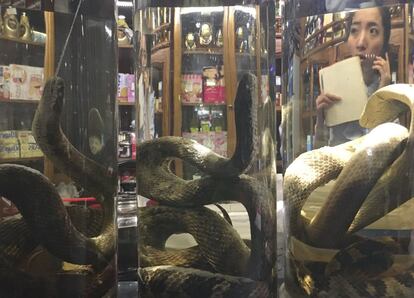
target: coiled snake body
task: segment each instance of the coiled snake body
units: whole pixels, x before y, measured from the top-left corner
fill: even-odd
[[[271,203],[275,201],[268,188],[256,178],[243,174],[251,165],[254,160],[256,142],[255,138],[257,125],[254,105],[257,104],[256,83],[253,75],[244,75],[239,83],[234,104],[237,136],[236,150],[231,158],[225,158],[192,140],[178,137],[164,137],[146,142],[140,145],[137,151],[137,190],[139,194],[156,200],[161,206],[143,208],[139,213],[139,228],[141,235],[145,235],[140,242],[140,272],[143,297],[190,297],[204,295],[203,297],[266,297],[270,295],[273,281],[272,273],[275,263],[275,247],[273,238],[275,234],[275,215]],[[203,206],[222,201],[239,201],[244,205],[249,216],[252,239],[249,246],[242,240],[235,229],[219,215]],[[183,180],[170,171],[169,164],[172,158],[179,158],[188,162],[205,174],[202,178],[191,180]],[[198,245],[178,252],[165,249],[166,238],[175,233],[191,233]]]
[[[220,156],[193,141],[175,137],[166,137],[144,143],[139,146],[137,156],[137,181],[139,194],[156,199],[160,206],[142,208],[138,211],[140,236],[139,243],[141,293],[146,297],[187,297],[204,287],[204,297],[268,297],[274,286],[274,277],[272,273],[275,263],[275,216],[274,197],[267,187],[257,179],[243,173],[253,164],[255,152],[256,117],[254,111],[257,100],[256,82],[253,75],[246,75],[240,81],[235,102],[237,141],[234,157],[228,159]],[[90,216],[90,221],[96,229],[87,232],[77,221],[76,216],[64,207],[57,192],[49,180],[37,171],[19,165],[0,165],[0,193],[14,202],[23,216],[18,222],[7,221],[0,224],[0,239],[4,249],[0,253],[0,273],[8,278],[0,281],[0,294],[11,293],[16,297],[25,297],[29,292],[40,297],[70,296],[62,284],[70,284],[71,279],[83,280],[80,272],[61,272],[47,280],[53,286],[46,286],[45,280],[35,278],[21,271],[11,270],[22,255],[29,253],[39,244],[46,248],[50,253],[67,262],[88,266],[90,273],[83,282],[87,285],[78,296],[99,297],[112,286],[114,269],[111,262],[114,252],[113,200],[115,180],[114,172],[87,158],[72,146],[63,133],[59,123],[63,105],[64,83],[60,78],[52,78],[46,82],[43,95],[33,123],[33,132],[37,142],[47,157],[61,170],[98,198],[102,206],[102,212],[83,214]],[[243,241],[234,228],[220,216],[203,205],[228,200],[239,201],[244,205],[249,216],[252,238],[250,242]],[[206,174],[203,178],[190,181],[181,180],[170,171],[168,164],[171,157],[178,157],[193,164]],[[197,246],[179,252],[165,249],[165,241],[172,233],[190,232],[198,242]],[[15,281],[17,276],[26,286],[23,291]],[[10,229],[22,231],[20,237],[10,233]],[[16,177],[11,182],[10,176]]]
[[[356,243],[354,233],[374,222],[412,197],[412,167],[414,122],[412,117],[409,131],[395,123],[382,123],[393,120],[408,107],[413,115],[414,97],[414,89],[410,85],[398,84],[384,87],[373,94],[369,100],[360,121],[362,126],[375,129],[363,137],[335,147],[324,147],[302,154],[287,168],[284,179],[284,195],[287,206],[288,221],[292,244],[295,238],[314,247],[328,249],[340,249],[340,253],[330,260],[325,269],[325,274],[310,261],[300,261],[301,257],[291,255],[290,260],[293,270],[289,282],[298,285],[307,295],[325,297],[414,297],[414,266],[399,270],[394,268],[390,252],[382,246],[388,253],[376,252],[379,243],[366,240]],[[336,181],[325,202],[313,219],[307,219],[301,215],[301,210],[311,192],[334,178]],[[373,272],[362,267],[377,267]],[[357,269],[348,271],[347,266],[351,268],[355,265]],[[361,253],[364,249],[368,254]]]
[[[46,82],[41,100],[38,106],[33,123],[32,131],[38,145],[54,165],[93,195],[100,201],[103,210],[98,213],[91,213],[87,210],[79,209],[75,214],[65,208],[59,195],[53,184],[39,172],[24,166],[9,164],[0,164],[0,195],[10,199],[18,208],[23,218],[14,222],[13,229],[9,230],[11,221],[0,222],[0,237],[2,248],[0,255],[0,267],[3,277],[0,282],[0,296],[9,297],[68,297],[72,296],[99,297],[114,285],[114,277],[115,269],[112,261],[115,250],[113,200],[116,189],[116,177],[111,169],[106,169],[82,154],[67,140],[60,126],[60,118],[62,111],[64,92],[64,81],[59,78],[52,78]],[[70,263],[88,266],[78,270],[57,272],[57,275],[39,278],[16,270],[20,257],[31,252],[39,244],[57,258]],[[63,284],[74,282],[80,284],[77,292],[68,291]],[[82,223],[88,215],[92,215],[90,220]],[[16,234],[20,230],[25,233]],[[85,227],[86,222],[90,227]]]

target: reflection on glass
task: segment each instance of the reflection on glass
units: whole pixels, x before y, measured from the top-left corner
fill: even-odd
[[[255,5],[237,1],[240,6],[225,6],[209,7],[207,2],[199,2],[200,7],[185,7],[194,3],[182,2],[184,7],[171,5],[171,29],[173,41],[163,49],[155,47],[151,49],[147,67],[158,65],[163,57],[167,57],[160,73],[151,72],[147,88],[155,88],[154,79],[162,82],[163,95],[162,103],[164,120],[173,127],[161,137],[137,145],[137,192],[140,197],[138,216],[138,268],[141,297],[182,296],[196,297],[200,293],[208,293],[207,296],[238,297],[274,297],[276,293],[276,251],[275,147],[273,130],[275,107],[269,96],[268,64],[264,40],[269,36],[268,3]],[[135,16],[145,14],[146,10],[164,10],[163,7],[145,7],[140,1]],[[155,33],[157,28],[146,28],[145,32],[138,32],[138,40]],[[237,30],[242,27],[241,38],[237,40]],[[146,4],[154,6],[163,2],[153,1]],[[143,114],[152,112],[143,105]],[[148,90],[143,90],[142,102]]]
[[[412,56],[413,42],[408,29],[410,5],[381,6],[371,2],[340,13],[332,6],[333,13],[306,16],[296,19],[288,15],[285,22],[287,44],[283,46],[291,51],[284,53],[283,122],[285,171],[284,176],[284,202],[288,235],[286,269],[283,291],[287,291],[291,296],[318,297],[392,297],[397,291],[402,298],[414,295],[414,283],[390,284],[391,280],[400,280],[404,276],[411,280],[414,272],[412,231],[414,224],[411,214],[414,207],[411,197],[412,180],[404,178],[413,168],[405,162],[413,157],[409,140],[413,126],[410,112],[413,102],[413,87],[402,83],[409,82],[410,65],[405,62],[407,55]],[[379,289],[379,284],[388,286]]]

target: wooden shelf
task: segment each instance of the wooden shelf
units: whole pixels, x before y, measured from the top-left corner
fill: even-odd
[[[133,47],[133,45],[132,44],[124,45],[120,44],[122,45],[118,45],[119,48],[128,49],[132,49]]]
[[[129,102],[119,101],[118,99],[117,103],[118,101],[118,105],[123,106],[135,106],[135,102]]]
[[[193,50],[187,50],[183,51],[183,54],[186,55],[223,55],[223,49],[221,48],[201,48],[197,49],[197,48]]]
[[[225,103],[202,103],[204,102],[198,103],[188,103],[182,102],[182,106],[224,106],[227,104]]]
[[[35,42],[31,41],[27,41],[17,38],[8,37],[4,36],[2,36],[1,35],[0,40],[4,40],[19,43],[29,45],[36,46],[45,47],[45,44],[43,43]]]
[[[0,163],[6,163],[21,162],[36,161],[44,159],[44,157],[42,156],[40,157],[36,157],[18,158],[0,158]]]
[[[0,98],[0,103],[18,104],[38,104],[40,100],[33,100],[17,99],[9,100],[11,99]]]

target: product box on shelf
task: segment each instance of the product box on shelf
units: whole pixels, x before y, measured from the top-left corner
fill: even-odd
[[[40,148],[36,142],[31,131],[18,131],[17,133],[19,142],[20,144],[20,154],[21,158],[40,157],[44,156]]]
[[[213,104],[225,104],[225,93],[224,70],[223,66],[214,67],[216,66],[207,67],[203,68],[203,102]]]
[[[128,102],[135,102],[135,75],[133,74],[127,74],[127,83],[128,87],[127,94],[128,92],[127,98]]]
[[[202,101],[202,76],[198,74],[183,74],[181,80],[181,92],[182,102],[185,103],[201,103]]]
[[[135,100],[135,78],[134,74],[124,73],[118,73],[118,78],[117,97],[118,101],[125,102],[134,102]]]
[[[10,80],[9,84],[10,88],[10,100],[40,100],[42,94],[43,88],[43,68],[24,65],[10,64]]]
[[[127,102],[128,100],[128,74],[122,73],[118,73],[118,79],[117,98],[118,100],[123,102]]]
[[[10,81],[10,71],[9,66],[4,65],[0,65],[0,100],[9,99],[10,99],[10,85],[9,87]]]
[[[134,132],[130,132],[124,131],[125,132],[120,132],[118,136],[118,157],[123,158],[129,158],[136,159],[136,137]]]
[[[17,136],[17,132],[14,130],[8,130],[6,131],[0,131],[0,158],[5,159],[19,158],[20,156],[20,149],[19,142]]]
[[[227,133],[226,131],[223,131],[219,132],[183,132],[182,137],[192,139],[205,146],[209,148],[218,154],[222,155],[223,156],[227,156]]]

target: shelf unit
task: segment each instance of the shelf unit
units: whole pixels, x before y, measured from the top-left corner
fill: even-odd
[[[300,71],[302,75],[300,82],[300,115],[299,119],[300,135],[294,137],[300,141],[300,146],[294,154],[297,156],[299,154],[313,148],[315,144],[308,144],[309,136],[313,139],[315,132],[315,128],[317,116],[315,104],[315,100],[319,93],[319,85],[318,72],[320,68],[327,66],[344,59],[350,56],[345,41],[347,33],[342,30],[347,30],[345,24],[347,20],[346,17],[335,21],[330,13],[324,17],[332,22],[328,23],[321,22],[321,27],[302,39],[303,47],[302,55],[300,61]],[[405,12],[406,10],[402,9],[399,15],[392,14],[391,23],[391,32],[388,53],[390,60],[391,71],[396,82],[406,82],[406,65],[404,52],[407,42],[406,43],[407,30],[404,24],[408,23],[408,18]],[[306,20],[304,19],[302,23],[302,30],[306,31]],[[318,142],[317,146],[323,145]]]
[[[15,8],[18,16],[24,11],[32,22],[36,24],[38,31],[43,31],[47,34],[45,43],[22,40],[18,38],[4,36],[0,36],[0,46],[2,49],[2,54],[0,58],[0,65],[18,64],[39,67],[43,67],[44,77],[45,81],[52,74],[54,67],[54,20],[53,13],[26,9],[22,8]],[[0,109],[3,112],[0,131],[11,130],[22,131],[20,130],[30,131],[33,117],[39,101],[37,100],[18,99],[0,98]],[[41,171],[52,180],[54,173],[53,165],[44,157],[23,157],[15,158],[1,157],[0,163],[18,163],[31,166]],[[7,7],[2,6],[3,10]]]

